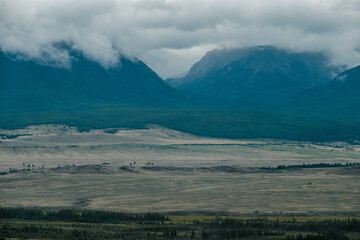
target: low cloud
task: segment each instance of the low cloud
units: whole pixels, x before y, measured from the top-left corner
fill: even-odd
[[[301,1],[289,0],[256,0],[252,1],[240,0],[226,0],[222,1],[208,0],[106,0],[102,1],[92,0],[79,0],[75,1],[65,0],[0,0],[0,46],[3,51],[22,54],[26,56],[52,62],[60,66],[66,66],[70,63],[68,56],[54,47],[53,43],[64,41],[72,43],[74,48],[82,51],[90,58],[109,68],[116,64],[119,56],[137,57],[143,60],[164,78],[185,71],[207,51],[214,48],[229,47],[240,47],[256,45],[274,45],[300,51],[328,51],[334,64],[344,64],[350,67],[360,64],[360,30],[358,26],[360,19],[360,4],[358,0],[305,0]]]

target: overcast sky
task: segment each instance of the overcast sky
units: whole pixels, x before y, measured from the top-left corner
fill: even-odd
[[[114,65],[120,55],[136,57],[142,60],[164,78],[186,71],[208,51],[217,48],[241,47],[256,45],[275,45],[301,51],[328,51],[334,64],[345,64],[351,67],[360,64],[360,0],[201,0],[4,0],[0,0],[0,47],[4,52],[19,52],[31,58],[45,57],[62,65],[68,64],[68,56],[53,47],[52,42],[65,41],[73,43],[75,48],[81,50],[90,58],[107,67]]]

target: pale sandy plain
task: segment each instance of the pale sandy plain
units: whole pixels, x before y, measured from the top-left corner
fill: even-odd
[[[209,168],[221,166],[232,166],[247,169],[269,166],[316,163],[337,163],[360,162],[360,145],[340,142],[332,143],[298,142],[275,140],[239,140],[219,139],[200,137],[151,125],[148,129],[129,130],[120,129],[114,134],[106,133],[109,129],[80,133],[74,128],[58,125],[44,125],[15,130],[0,130],[1,135],[21,135],[15,138],[0,138],[0,171],[7,171],[11,168],[22,169],[23,165],[34,164],[34,169],[46,167],[41,171],[0,175],[0,207],[76,208],[103,209],[134,212],[156,211],[161,212],[225,212],[235,214],[282,214],[286,213],[307,214],[348,214],[352,215],[360,213],[360,169],[310,169],[262,172],[255,171],[231,172],[218,170],[204,171],[198,168]],[[81,166],[105,163],[109,163],[106,167],[117,171],[100,172],[52,171],[58,166],[72,165]],[[133,171],[118,171],[121,166],[130,167],[131,162]],[[142,168],[149,164],[160,169],[155,171]],[[167,167],[178,169],[169,171]]]

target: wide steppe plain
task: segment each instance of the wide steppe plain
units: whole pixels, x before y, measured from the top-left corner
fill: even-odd
[[[196,213],[247,215],[282,215],[287,214],[310,215],[360,215],[360,171],[359,167],[341,168],[323,168],[276,170],[260,170],[259,167],[320,163],[360,163],[360,144],[356,142],[351,143],[339,142],[301,142],[266,139],[241,140],[219,139],[200,137],[152,125],[147,129],[110,129],[79,132],[74,128],[61,125],[40,125],[16,130],[1,130],[0,149],[0,171],[9,171],[9,169],[26,169],[26,171],[8,174],[0,176],[0,207],[30,207],[50,209],[68,208],[81,209],[100,209],[131,212]]]

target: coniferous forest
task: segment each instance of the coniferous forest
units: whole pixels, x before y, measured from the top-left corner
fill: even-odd
[[[131,239],[222,239],[275,239],[298,240],[341,240],[360,239],[360,220],[356,218],[338,218],[332,217],[320,219],[313,217],[269,217],[203,216],[167,216],[157,213],[134,214],[105,211],[99,211],[85,210],[81,211],[71,210],[48,211],[32,209],[20,209],[0,208],[0,239],[16,238],[27,239]]]

